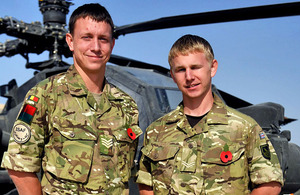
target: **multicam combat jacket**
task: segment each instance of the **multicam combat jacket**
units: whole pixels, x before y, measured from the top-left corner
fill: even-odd
[[[277,181],[283,184],[282,172],[274,148],[265,134],[256,122],[251,118],[233,109],[226,106],[217,95],[214,95],[214,103],[212,108],[204,118],[203,118],[192,128],[183,112],[183,105],[181,104],[173,111],[154,122],[147,128],[144,140],[144,145],[140,162],[140,169],[138,173],[137,183],[145,184],[153,187],[154,194],[213,194],[217,195],[224,194],[250,194],[249,182],[251,183],[250,188],[256,185],[273,181]]]
[[[72,65],[68,71],[43,81],[29,91],[15,123],[12,132],[9,147],[3,158],[2,167],[18,171],[33,172],[39,172],[41,165],[43,170],[42,184],[43,192],[51,194],[97,194],[105,192],[107,194],[128,194],[128,180],[131,174],[131,169],[134,165],[133,161],[137,146],[138,137],[142,132],[138,125],[138,113],[137,106],[132,98],[106,81],[100,101],[96,102],[93,95],[88,91],[81,77]]]

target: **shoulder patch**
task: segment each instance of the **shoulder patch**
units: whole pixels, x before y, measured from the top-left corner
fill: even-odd
[[[23,144],[25,143],[30,139],[31,135],[31,129],[27,126],[23,124],[18,124],[13,127],[13,137],[16,143]]]
[[[260,146],[261,152],[264,158],[270,160],[271,158],[269,147],[269,145],[267,144],[263,145]]]
[[[25,104],[23,107],[21,112],[18,117],[18,120],[20,120],[28,124],[30,124],[34,115],[36,111],[36,107],[33,106],[29,104]]]
[[[37,103],[39,99],[38,97],[31,95],[30,95],[27,100],[31,100]]]

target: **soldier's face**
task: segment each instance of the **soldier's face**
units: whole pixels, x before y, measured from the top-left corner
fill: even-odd
[[[194,53],[190,53],[187,55],[179,55],[172,60],[172,66],[171,75],[174,81],[182,92],[184,101],[188,101],[192,100],[196,98],[203,98],[210,92],[211,94],[211,79],[216,73],[218,64],[216,60],[213,60],[211,67],[210,64],[207,60],[204,53],[196,52]]]
[[[77,68],[81,69],[86,73],[93,73],[105,70],[105,66],[109,59],[114,45],[115,41],[112,37],[112,31],[111,27],[108,23],[104,22],[98,22],[88,17],[84,18],[79,18],[75,23],[73,35],[69,34],[66,35],[66,40],[68,44],[70,49],[73,53],[74,64]]]

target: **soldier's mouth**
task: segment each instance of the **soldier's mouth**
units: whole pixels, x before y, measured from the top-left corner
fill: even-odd
[[[200,85],[199,82],[198,84],[194,84],[186,86],[186,88],[192,88],[196,86]]]

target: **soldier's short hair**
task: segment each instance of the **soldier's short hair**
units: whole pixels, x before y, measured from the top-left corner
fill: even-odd
[[[75,24],[75,23],[78,19],[83,18],[89,17],[94,20],[98,22],[105,22],[111,26],[112,32],[112,34],[114,30],[114,26],[113,21],[107,9],[98,3],[91,3],[89,4],[85,4],[81,6],[74,10],[74,11],[70,17],[69,22],[69,33],[73,35]]]
[[[189,53],[200,52],[204,53],[208,62],[211,64],[214,58],[214,53],[212,48],[208,41],[201,37],[196,35],[187,34],[178,39],[173,45],[170,50],[168,57],[168,61],[171,68],[172,68],[172,60],[179,55],[188,55]]]

